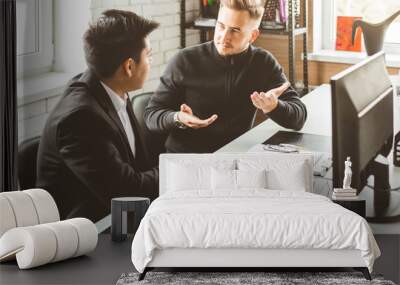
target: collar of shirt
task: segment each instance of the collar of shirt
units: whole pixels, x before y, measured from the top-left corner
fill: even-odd
[[[211,53],[217,61],[227,66],[242,66],[248,63],[249,60],[253,49],[253,46],[251,45],[245,50],[237,54],[225,56],[220,55],[216,47],[216,43],[213,41],[211,41]]]
[[[111,100],[116,110],[121,122],[125,132],[125,134],[128,140],[133,155],[135,156],[136,149],[135,144],[135,139],[132,127],[127,111],[127,104],[128,98],[127,94],[124,94],[124,99],[121,98],[118,94],[105,84],[104,83],[100,81],[100,82],[105,89]]]
[[[121,111],[121,109],[125,109],[126,108],[127,100],[128,97],[127,94],[124,94],[124,99],[123,99],[114,91],[104,83],[101,80],[100,82],[106,91],[110,98],[117,112]]]

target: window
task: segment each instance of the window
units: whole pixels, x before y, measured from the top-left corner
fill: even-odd
[[[52,29],[53,25],[52,8],[52,0],[16,0],[17,30],[17,69],[18,77],[28,76],[34,74],[49,71],[52,65],[54,52],[53,47]]]
[[[336,16],[361,16],[366,22],[377,23],[382,21],[400,9],[400,0],[387,0],[383,1],[369,0],[322,0],[313,2],[320,2],[315,4],[314,16],[316,21],[314,21],[314,27],[318,26],[318,20],[320,24],[322,24],[319,32],[320,36],[315,37],[321,41],[317,47],[323,50],[335,50],[336,30]],[[400,55],[400,15],[389,27],[386,33],[384,45],[384,51],[389,54],[396,54]]]

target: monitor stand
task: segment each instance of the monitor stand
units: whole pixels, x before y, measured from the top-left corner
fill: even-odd
[[[380,157],[374,162],[371,177],[369,177],[367,186],[359,193],[359,197],[366,200],[366,218],[368,222],[377,223],[383,223],[400,222],[400,167],[394,167],[393,164],[389,163],[387,158]]]

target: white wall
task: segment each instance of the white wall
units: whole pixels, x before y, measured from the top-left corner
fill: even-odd
[[[66,83],[73,75],[85,70],[82,45],[82,36],[88,25],[89,20],[96,20],[103,11],[111,8],[129,10],[160,23],[160,28],[150,35],[151,44],[153,49],[153,57],[152,68],[148,80],[142,89],[134,93],[139,93],[155,90],[159,83],[159,78],[163,72],[167,63],[180,47],[180,0],[54,0],[54,29],[55,59],[53,68],[51,73],[39,75],[33,78],[25,78],[18,83],[18,141],[40,135],[49,114],[59,100]],[[199,15],[199,0],[186,0],[186,20],[191,20]],[[186,45],[198,44],[200,39],[198,31],[186,31]]]
[[[78,73],[86,68],[84,57],[83,44],[82,38],[91,20],[91,0],[53,0],[54,6],[54,35],[55,59],[53,71],[58,72],[65,72]]]

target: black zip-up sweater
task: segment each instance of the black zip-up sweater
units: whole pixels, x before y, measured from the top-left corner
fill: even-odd
[[[213,41],[206,43],[184,49],[178,52],[168,65],[162,77],[160,85],[151,99],[144,113],[146,124],[150,131],[169,133],[166,143],[166,147],[169,152],[190,152],[194,153],[213,152],[249,130],[256,110],[249,96],[255,91],[260,92],[266,92],[281,85],[287,81],[281,67],[272,54],[265,50],[251,46],[243,53],[236,55],[224,57],[219,55]],[[281,126],[297,130],[301,129],[305,122],[307,114],[306,108],[299,98],[298,94],[290,87],[280,96],[277,108],[267,115]],[[174,114],[184,102],[192,108],[194,114],[201,119],[207,118],[214,114],[218,115],[217,120],[206,128],[196,129],[180,129],[175,126],[173,119]]]

